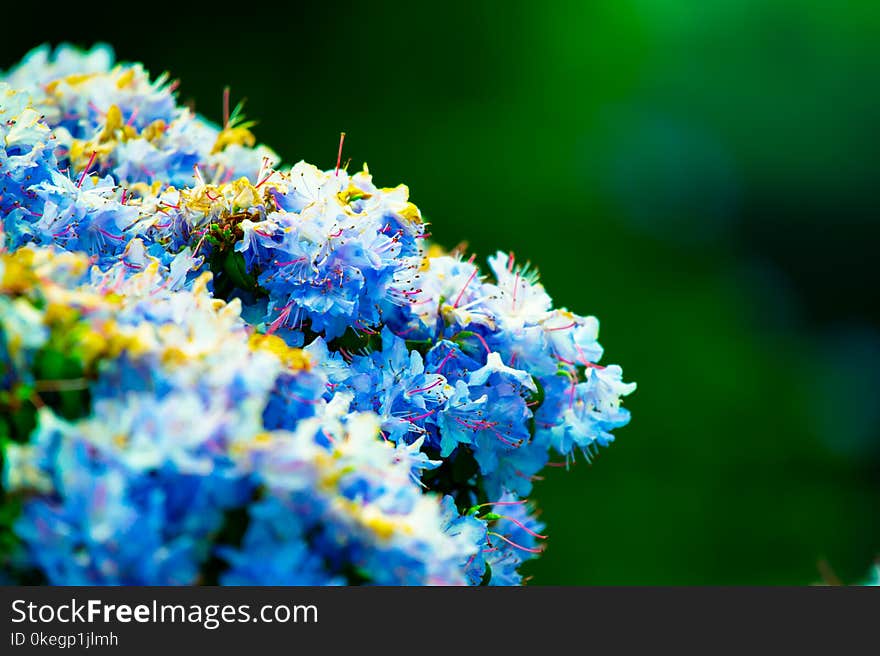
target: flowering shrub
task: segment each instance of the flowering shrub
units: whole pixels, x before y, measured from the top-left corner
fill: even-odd
[[[38,48],[0,79],[0,433],[3,473],[0,507],[0,558],[9,580],[73,584],[519,584],[521,563],[541,552],[546,537],[529,497],[534,476],[552,459],[568,464],[579,451],[589,459],[630,418],[620,399],[633,390],[616,365],[599,366],[598,321],[555,308],[534,272],[499,251],[483,273],[473,260],[426,243],[426,225],[404,186],[377,188],[367,168],[353,174],[338,166],[326,172],[303,162],[284,170],[272,150],[258,145],[238,106],[217,127],[178,103],[168,77],[151,78],[140,65],[115,64],[108,48]]]

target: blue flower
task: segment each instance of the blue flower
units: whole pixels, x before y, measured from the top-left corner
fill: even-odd
[[[539,554],[545,537],[527,495],[554,451],[568,461],[580,450],[588,459],[630,419],[620,400],[634,390],[618,366],[600,364],[599,320],[555,307],[533,268],[500,251],[488,259],[488,267],[426,243],[426,224],[404,185],[379,188],[368,171],[322,170],[304,162],[282,168],[275,153],[257,141],[238,106],[217,126],[179,105],[169,77],[152,78],[140,64],[117,64],[106,45],[87,50],[40,47],[0,78],[0,412],[16,419],[3,425],[12,439],[2,441],[3,491],[23,495],[23,509],[7,530],[18,536],[15,554],[0,554],[11,567],[37,570],[52,584],[520,584],[522,562]]]

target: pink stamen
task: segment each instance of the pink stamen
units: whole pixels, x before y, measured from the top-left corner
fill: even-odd
[[[342,235],[344,229],[340,228],[334,233],[331,233],[327,236],[330,238],[336,238]]]
[[[93,164],[97,156],[97,151],[93,151],[87,165],[83,171],[79,179],[77,184],[77,188],[81,188],[88,171]]]
[[[275,175],[276,171],[272,171],[264,177],[256,186],[255,184],[255,188],[259,188],[261,186],[271,178],[271,177]]]
[[[518,442],[513,442],[505,438],[497,429],[491,428],[492,431],[499,440],[506,445],[515,448],[519,448],[522,444],[522,440],[516,441]]]
[[[271,323],[269,328],[265,333],[270,335],[277,331],[284,323],[287,319],[291,311],[292,305],[292,300],[282,309],[278,317]]]
[[[340,136],[336,166],[335,171],[335,176],[338,177],[339,170],[341,162],[342,153],[344,140],[345,140],[346,132],[341,132]]]
[[[576,322],[572,321],[570,324],[563,326],[545,329],[549,332],[567,330],[576,326],[577,324]]]
[[[512,272],[514,263],[514,254],[512,250],[509,254],[507,269],[508,272]]]
[[[137,116],[139,111],[139,107],[135,107],[130,117],[127,121],[126,124],[127,126],[131,126],[134,122]]]
[[[588,368],[593,368],[601,370],[607,368],[603,365],[600,365],[589,361],[579,345],[575,342],[575,346],[578,352],[581,357],[581,364]]]
[[[511,310],[515,310],[517,292],[519,285],[520,275],[517,271],[515,278],[514,288],[513,293],[512,305]]]
[[[118,241],[123,241],[125,237],[121,236],[114,235],[101,228],[97,228],[98,232],[108,238]]]
[[[378,331],[372,329],[364,326],[359,321],[355,321],[355,327],[366,334],[373,335],[379,334]]]
[[[465,284],[459,293],[453,305],[453,308],[457,308],[467,288],[476,275],[477,269],[475,268],[472,272]]]
[[[448,360],[452,358],[457,357],[454,350],[450,349],[446,356],[441,360],[436,369],[436,372],[439,372],[448,361]]]
[[[224,87],[223,96],[223,124],[225,130],[229,127],[230,113],[229,109],[230,91],[230,87]]]
[[[443,379],[438,379],[432,384],[425,387],[409,391],[408,393],[412,395],[418,393],[427,391],[443,383]]]
[[[493,424],[487,420],[476,420],[469,422],[457,417],[452,418],[459,424],[473,431],[480,430],[486,430],[492,428]]]
[[[548,536],[539,534],[526,526],[520,521],[512,517],[504,515],[501,515],[500,518],[505,519],[512,522],[531,535],[539,539],[547,539]]]
[[[170,278],[166,278],[157,288],[150,292],[150,296],[154,296],[160,292],[167,287],[171,280]]]
[[[497,537],[515,548],[531,553],[538,554],[543,552],[543,549],[539,548],[529,548],[518,544],[514,542],[508,538],[498,533],[489,530],[488,534]]]
[[[511,501],[499,501],[483,503],[478,505],[477,508],[489,506],[506,506],[519,505],[527,503],[529,499],[521,499],[523,500]]]
[[[286,266],[303,262],[307,260],[306,256],[294,260],[286,261],[282,262],[274,259],[273,263],[277,266]],[[267,234],[263,236],[268,236]]]
[[[411,422],[419,421],[428,417],[436,413],[439,408],[436,408],[428,412],[417,416],[409,418],[408,421]]]
[[[122,195],[121,202],[122,205],[125,205],[127,197],[128,190],[125,188]]]

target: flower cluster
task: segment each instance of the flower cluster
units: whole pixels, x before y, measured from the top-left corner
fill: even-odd
[[[519,584],[521,564],[542,551],[546,534],[528,497],[537,474],[556,454],[565,465],[579,452],[590,459],[630,417],[620,400],[636,386],[623,382],[620,367],[599,365],[598,321],[555,308],[534,271],[499,251],[483,273],[471,258],[428,244],[425,224],[406,187],[378,188],[366,167],[353,175],[340,166],[324,171],[303,162],[281,168],[273,151],[258,144],[238,105],[217,126],[178,104],[168,77],[153,80],[140,65],[115,64],[106,46],[86,52],[63,46],[37,49],[0,79],[0,449],[4,471],[0,493],[0,560],[14,580],[44,580],[54,584]]]

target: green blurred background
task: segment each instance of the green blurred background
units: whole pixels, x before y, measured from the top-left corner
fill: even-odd
[[[880,120],[880,14],[874,1],[714,0],[705,3],[653,0],[549,1],[464,4],[386,1],[278,6],[255,3],[224,11],[220,5],[188,15],[172,4],[159,9],[78,6],[68,17],[26,14],[6,22],[0,67],[6,68],[37,43],[108,41],[122,59],[142,61],[151,71],[181,78],[180,97],[218,121],[224,85],[259,123],[255,134],[290,163],[303,159],[330,169],[335,163],[339,131],[347,131],[345,153],[356,169],[366,160],[379,184],[407,183],[439,242],[450,247],[465,239],[481,258],[501,248],[536,263],[557,305],[600,317],[607,362],[617,362],[640,389],[627,400],[634,419],[591,466],[581,462],[570,471],[550,470],[536,490],[551,537],[547,554],[528,568],[537,584],[803,584],[819,581],[822,558],[845,583],[861,579],[880,550],[880,315],[876,253],[878,240],[877,161]]]

